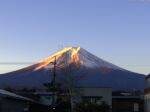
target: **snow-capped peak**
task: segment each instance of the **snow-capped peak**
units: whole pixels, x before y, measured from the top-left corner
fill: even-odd
[[[68,47],[66,48],[65,48],[62,50],[47,58],[39,62],[39,66],[34,69],[37,70],[38,70],[44,67],[48,68],[46,67],[48,67],[50,63],[54,62],[56,58],[57,65],[59,62],[59,64],[66,61],[68,62],[69,60],[69,63],[78,63],[79,62],[79,58],[78,53],[80,51],[80,47]],[[69,59],[68,57],[69,55]]]
[[[68,64],[73,63],[77,65],[81,65],[86,67],[95,68],[106,68],[113,69],[117,70],[115,69],[123,70],[123,69],[110,63],[99,58],[90,53],[82,48],[78,47],[67,47],[51,56],[39,62],[38,66],[34,69],[37,70],[38,70],[42,68],[47,68],[51,65],[52,65],[51,63],[55,61],[56,58],[57,65],[62,66],[62,67],[65,66],[66,62]]]

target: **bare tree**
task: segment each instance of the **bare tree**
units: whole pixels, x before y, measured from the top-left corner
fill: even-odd
[[[69,54],[64,54],[66,55],[65,58],[66,58],[64,64],[65,65],[62,69],[61,67],[61,78],[59,79],[59,83],[60,81],[62,85],[62,89],[65,90],[65,94],[68,96],[69,96],[71,107],[71,112],[75,111],[74,110],[74,106],[76,105],[74,105],[76,101],[76,97],[77,99],[79,95],[80,97],[80,93],[77,89],[78,82],[84,78],[85,76],[85,70],[84,72],[82,71],[81,73],[81,67],[82,67],[79,62],[78,66],[76,63],[70,63],[68,62],[69,60],[68,61],[69,57],[68,58]],[[78,74],[79,73],[81,74]]]

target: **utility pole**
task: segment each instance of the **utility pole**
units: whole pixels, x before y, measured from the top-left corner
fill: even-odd
[[[56,55],[54,58],[54,62],[50,62],[53,64],[53,73],[52,86],[52,93],[53,91],[52,98],[52,102],[53,110],[55,110],[56,96],[56,63],[57,65],[56,60]]]

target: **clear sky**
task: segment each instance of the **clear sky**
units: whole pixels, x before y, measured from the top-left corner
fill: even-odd
[[[124,68],[135,72],[147,74],[150,72],[150,16],[150,0],[0,0],[0,67],[0,73],[2,73],[21,68],[28,65],[22,63],[36,62],[42,59],[51,55],[59,50],[63,47],[70,46],[80,46],[85,49],[99,57]],[[15,64],[8,64],[10,63],[17,63]],[[23,64],[16,64],[21,63]]]

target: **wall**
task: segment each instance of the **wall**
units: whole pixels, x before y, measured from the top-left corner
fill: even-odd
[[[29,103],[20,100],[12,99],[3,98],[0,102],[0,112],[24,112],[24,110],[26,107],[27,109],[29,105],[27,104]]]
[[[101,100],[106,102],[106,103],[112,107],[112,89],[110,88],[77,88],[81,95],[84,96],[102,96],[102,99]]]
[[[146,94],[148,95],[145,95],[145,112],[150,112],[150,94]]]

